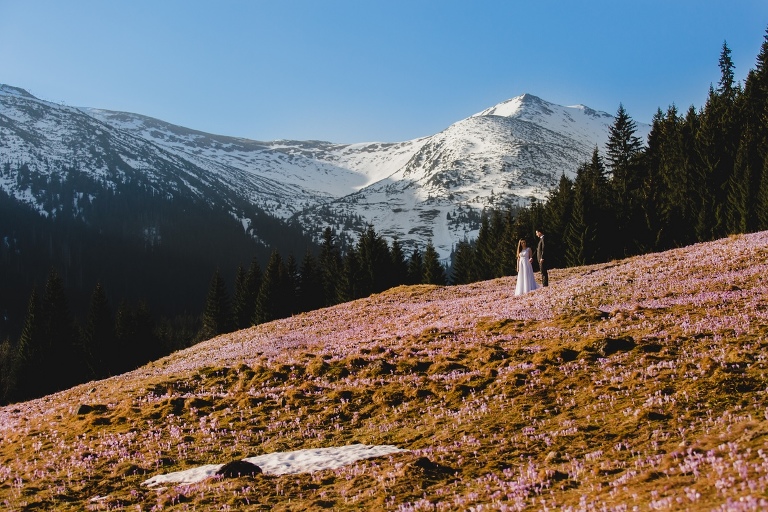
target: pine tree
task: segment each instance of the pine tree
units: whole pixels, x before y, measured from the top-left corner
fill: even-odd
[[[454,252],[451,270],[451,284],[456,285],[467,284],[475,281],[473,269],[474,265],[474,251],[469,242],[465,240],[458,243]]]
[[[204,340],[210,339],[220,334],[226,333],[231,331],[231,305],[225,282],[221,276],[219,269],[217,268],[214,273],[209,287],[202,319],[202,326],[200,338]]]
[[[271,255],[265,270],[257,298],[253,323],[257,325],[268,322],[280,318],[282,313],[282,295],[281,287],[284,283],[286,270],[281,256],[277,251],[273,251]]]
[[[751,103],[753,106],[751,110],[759,116],[759,123],[755,123],[755,131],[754,138],[759,149],[759,154],[762,160],[762,166],[756,163],[754,167],[760,171],[754,173],[754,179],[757,183],[757,191],[755,199],[755,229],[762,230],[768,229],[768,30],[767,28],[757,59],[755,71],[748,75],[745,91],[747,86],[753,90]]]
[[[514,231],[515,228],[514,217],[510,208],[505,213],[503,219],[503,230],[501,236],[500,244],[499,248],[500,252],[499,257],[499,263],[500,277],[513,275],[516,273],[517,259],[517,242]]]
[[[446,281],[445,269],[441,263],[440,264],[439,256],[431,240],[427,244],[424,255],[424,269],[423,282],[424,284],[445,285]]]
[[[365,296],[383,291],[389,287],[391,280],[391,257],[388,246],[385,240],[375,232],[372,225],[369,225],[365,232],[361,235],[357,245],[357,252],[359,260],[359,285],[358,296]]]
[[[318,263],[311,251],[307,250],[303,259],[300,271],[299,292],[301,311],[310,311],[319,309],[325,306],[323,283],[321,271]]]
[[[768,32],[767,30],[761,50],[758,56],[756,68],[748,73],[743,92],[737,89],[736,94],[735,108],[741,129],[733,173],[727,187],[729,214],[727,218],[729,232],[743,232],[768,229],[768,173],[767,169],[768,151]]]
[[[398,286],[407,283],[408,277],[408,265],[401,245],[397,238],[395,238],[392,243],[390,252],[391,274],[391,280],[389,286]]]
[[[737,215],[730,208],[728,195],[729,183],[732,178],[738,142],[740,137],[735,109],[736,91],[733,82],[733,64],[727,44],[724,43],[719,62],[721,70],[721,78],[717,89],[710,87],[706,104],[702,110],[700,126],[697,135],[698,154],[701,160],[702,169],[697,178],[704,181],[697,184],[704,193],[702,204],[707,210],[700,214],[706,220],[698,222],[700,225],[711,224],[711,229],[700,237],[706,240],[723,236],[732,228]]]
[[[351,247],[343,259],[343,269],[341,273],[341,278],[338,283],[338,302],[344,302],[363,297],[361,290],[361,283],[363,280],[361,276],[363,271],[361,267],[360,258],[356,247]]]
[[[238,330],[250,326],[250,317],[252,314],[252,310],[249,311],[247,307],[247,271],[239,264],[236,272],[234,293],[232,303],[232,309],[234,328]]]
[[[91,296],[91,301],[83,337],[83,350],[90,373],[91,378],[101,378],[109,375],[109,370],[112,365],[112,361],[118,357],[116,353],[115,323],[107,297],[101,283],[97,283]]]
[[[324,297],[324,306],[330,306],[336,304],[340,301],[340,285],[339,281],[343,266],[343,262],[338,248],[335,243],[335,236],[330,228],[326,228],[323,233],[323,239],[319,261],[321,278],[323,283]]]
[[[695,209],[693,205],[693,188],[692,177],[686,164],[683,130],[683,122],[678,115],[676,107],[672,105],[668,110],[661,126],[663,138],[659,154],[659,166],[655,171],[659,178],[659,204],[660,224],[661,228],[657,236],[657,249],[665,249],[691,243],[694,234],[692,228],[695,224]]]
[[[574,182],[563,174],[560,179],[557,187],[549,193],[545,206],[543,226],[546,227],[548,237],[557,240],[562,241],[566,240],[566,233],[569,222],[573,215],[574,199]],[[550,268],[556,268],[565,262],[565,256],[558,250],[553,254],[548,254]],[[559,246],[563,247],[562,242]]]
[[[567,266],[579,266],[588,263],[587,248],[597,243],[596,227],[590,224],[589,215],[590,201],[588,189],[586,182],[586,163],[577,169],[577,175],[574,185],[574,195],[572,215],[564,233],[565,249],[564,259]]]
[[[640,172],[642,168],[639,164],[639,158],[642,148],[642,141],[636,134],[636,124],[627,113],[620,103],[614,122],[609,131],[609,138],[606,144],[606,161],[611,176],[610,183],[613,208],[616,213],[615,243],[618,248],[616,255],[623,256],[637,252],[638,248],[637,234],[639,226],[637,221],[640,217],[639,192],[643,177]]]
[[[417,247],[411,254],[408,263],[408,275],[407,284],[413,285],[422,283],[424,272],[424,267],[423,256]]]
[[[606,206],[607,183],[604,166],[596,148],[591,161],[579,167],[574,185],[574,196],[573,215],[566,232],[566,263],[570,266],[589,264],[605,260],[610,252],[609,247],[610,239],[599,239],[600,233],[610,233],[612,226],[608,223],[610,219]]]
[[[16,354],[14,348],[11,343],[10,338],[6,338],[0,345],[0,404],[7,404],[10,400],[15,390],[15,381],[16,373],[15,360]]]
[[[300,309],[299,298],[299,280],[300,280],[298,264],[293,254],[289,254],[285,264],[285,272],[280,290],[281,290],[280,298],[281,310],[280,317],[287,317],[297,313]]]
[[[21,335],[17,347],[14,374],[16,378],[15,396],[20,399],[25,399],[43,395],[44,386],[37,377],[42,367],[43,353],[45,349],[43,342],[44,337],[42,308],[35,289],[33,287],[28,303],[27,312]]]
[[[163,351],[155,334],[155,321],[146,301],[140,300],[135,307],[131,307],[126,301],[122,301],[118,308],[115,319],[115,333],[117,350],[120,356],[111,372],[113,374],[121,373],[127,370],[133,369],[147,362],[157,358]]]
[[[249,318],[245,327],[253,325],[253,317],[255,313],[257,299],[263,280],[263,273],[256,257],[254,257],[250,265],[246,276],[245,297],[245,304],[243,310],[243,316]]]
[[[476,276],[479,281],[487,280],[494,277],[494,256],[496,252],[496,244],[497,240],[494,240],[493,229],[487,211],[482,212],[480,226],[475,246],[475,266]]]
[[[64,389],[82,380],[85,376],[86,371],[73,320],[70,314],[69,305],[66,295],[63,281],[57,272],[52,269],[47,280],[41,307],[43,319],[43,350],[40,371],[47,376],[46,392]]]

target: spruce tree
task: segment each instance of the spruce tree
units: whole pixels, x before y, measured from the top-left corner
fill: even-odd
[[[687,199],[688,204],[685,221],[689,226],[684,230],[685,234],[680,243],[688,244],[701,240],[700,236],[705,231],[702,219],[702,212],[706,212],[705,199],[708,194],[702,193],[700,184],[704,181],[702,174],[704,167],[697,150],[698,144],[698,134],[700,130],[701,119],[694,107],[691,105],[680,124],[680,139],[683,169],[682,173],[686,178],[686,186],[684,194]]]
[[[257,325],[268,322],[280,318],[282,311],[281,296],[282,292],[281,287],[284,283],[286,270],[281,256],[277,251],[273,251],[271,255],[263,275],[260,288],[257,297],[253,323]]]
[[[446,281],[445,269],[439,260],[439,256],[431,240],[430,240],[426,247],[424,255],[424,269],[423,282],[424,284],[445,285]]]
[[[489,216],[489,212],[484,210],[482,214],[478,235],[475,246],[475,253],[476,275],[477,279],[481,281],[490,279],[494,277],[494,266],[497,240],[494,239],[493,230]]]
[[[514,231],[515,230],[514,217],[511,209],[507,209],[503,217],[503,229],[499,246],[499,265],[500,277],[513,275],[516,273],[517,259],[517,242]]]
[[[0,345],[0,404],[7,404],[10,400],[15,389],[15,360],[16,354],[13,346],[11,343],[10,338],[6,338]]]
[[[613,226],[609,223],[611,219],[606,207],[607,189],[607,183],[604,166],[596,148],[591,161],[579,167],[574,185],[574,196],[573,215],[566,232],[566,263],[570,266],[594,263],[605,260],[610,251],[611,239],[606,237],[611,235]]]
[[[451,284],[456,285],[468,284],[475,281],[473,269],[474,265],[474,252],[472,247],[468,241],[465,240],[458,243],[454,252],[451,269]]]
[[[401,245],[397,238],[395,238],[392,243],[390,252],[391,274],[391,278],[389,286],[398,286],[407,283],[408,277],[408,265]]]
[[[564,258],[567,266],[579,266],[589,263],[587,251],[597,243],[597,237],[596,226],[592,224],[590,213],[591,200],[589,193],[587,164],[578,167],[576,179],[574,183],[574,195],[572,213],[564,234]]]
[[[300,307],[299,300],[299,282],[300,278],[298,264],[293,254],[289,254],[285,264],[285,271],[280,289],[280,298],[281,310],[280,317],[287,317],[299,312]]]
[[[545,205],[543,226],[546,227],[548,237],[561,241],[559,245],[562,249],[565,245],[562,241],[566,240],[566,233],[568,225],[573,214],[574,197],[573,180],[562,174],[557,187],[550,191]],[[565,255],[560,251],[556,251],[555,254],[548,254],[550,268],[556,268],[565,262]]]
[[[97,283],[92,293],[85,329],[83,335],[83,349],[87,364],[92,378],[101,378],[109,375],[109,370],[113,364],[113,360],[120,356],[116,353],[115,323],[108,299],[101,283]]]
[[[323,283],[324,297],[324,306],[330,306],[340,302],[340,282],[343,266],[343,261],[338,248],[335,242],[335,236],[330,228],[328,227],[324,230],[319,261],[321,278]]]
[[[146,301],[140,300],[135,307],[130,306],[126,301],[122,301],[118,308],[115,319],[115,328],[116,344],[120,357],[116,362],[116,367],[112,370],[113,374],[119,373],[136,368],[141,365],[158,357],[163,353],[163,348],[159,345],[159,341],[155,335],[155,320]]]
[[[719,65],[721,72],[721,77],[718,86],[718,95],[723,98],[730,103],[734,101],[736,94],[734,69],[735,67],[731,55],[732,52],[728,46],[726,40],[723,43],[719,60]]]
[[[45,347],[43,346],[44,332],[42,308],[35,289],[33,287],[28,303],[27,312],[19,341],[17,345],[14,374],[16,378],[16,388],[14,396],[19,399],[26,399],[38,396],[42,396],[44,385],[39,379]]]
[[[234,328],[237,330],[245,328],[250,325],[250,315],[253,313],[247,309],[247,290],[246,286],[247,280],[247,271],[239,264],[236,272],[234,293],[232,301],[232,311]]]
[[[768,161],[766,161],[763,166],[758,191],[756,195],[755,216],[755,226],[756,230],[768,230]]]
[[[73,320],[70,314],[69,303],[66,294],[63,280],[56,271],[52,269],[47,280],[41,307],[43,319],[43,351],[40,371],[46,376],[47,384],[44,391],[49,392],[64,389],[82,380],[86,373],[84,361]]]
[[[642,148],[642,141],[636,134],[636,124],[627,113],[622,104],[620,104],[614,122],[609,131],[609,136],[606,146],[606,161],[610,174],[611,201],[616,215],[616,225],[613,233],[618,250],[614,252],[617,256],[623,256],[635,253],[638,249],[637,235],[639,226],[637,221],[640,217],[639,191],[643,176],[640,171],[639,158]]]
[[[246,277],[245,290],[244,294],[245,298],[245,302],[243,307],[241,321],[247,318],[247,325],[243,325],[243,328],[253,325],[253,319],[256,309],[257,298],[260,290],[263,278],[263,272],[256,257],[254,257],[249,267]]]
[[[351,246],[343,259],[343,266],[340,279],[338,283],[338,297],[337,302],[345,302],[363,297],[361,290],[363,279],[361,275],[363,271],[361,266],[359,253],[356,246]]]
[[[678,115],[676,107],[671,104],[662,123],[663,140],[660,148],[658,173],[660,187],[659,194],[659,209],[661,224],[657,237],[657,249],[665,249],[689,244],[694,238],[694,233],[692,228],[695,224],[696,210],[693,206],[693,188],[692,177],[686,164],[686,159],[683,132],[683,122]]]
[[[755,229],[763,230],[768,229],[768,30],[767,28],[758,56],[754,72],[749,74],[747,82],[752,90],[752,111],[758,115],[760,123],[755,123],[755,133],[754,138],[759,150],[759,154],[762,159],[762,166],[755,162],[755,168],[754,179],[757,183],[757,190],[755,200]]]
[[[358,241],[357,250],[359,269],[356,297],[361,297],[380,292],[388,288],[391,281],[391,257],[387,243],[381,236],[376,233],[372,225],[369,225]]]
[[[122,300],[118,306],[115,316],[115,349],[116,357],[111,361],[110,370],[110,374],[117,374],[133,368],[136,360],[135,354],[136,350],[132,346],[135,341],[137,328],[133,311],[126,300]]]
[[[221,276],[218,267],[215,271],[210,283],[202,319],[202,326],[200,337],[203,340],[210,339],[220,334],[226,333],[231,331],[231,305],[225,282]]]
[[[413,285],[422,283],[424,274],[424,266],[423,257],[419,249],[415,248],[411,254],[408,263],[408,273],[407,284]]]
[[[301,307],[301,311],[310,311],[319,309],[325,306],[323,281],[320,267],[316,259],[310,250],[306,251],[300,270],[299,291],[299,295]]]
[[[746,125],[735,158],[733,172],[730,177],[727,184],[725,212],[726,210],[726,229],[729,234],[744,233],[757,227],[757,200],[760,187],[759,183],[762,164],[762,160],[758,153],[752,125]]]
[[[664,138],[663,132],[664,114],[659,108],[652,119],[651,127],[648,137],[648,144],[641,158],[644,179],[640,191],[640,202],[645,224],[643,232],[644,237],[640,242],[643,252],[658,249],[658,234],[661,229],[661,221],[660,206],[662,199],[662,180],[659,172],[662,149],[662,145]]]
[[[712,224],[709,232],[700,237],[706,240],[724,236],[733,226],[737,214],[730,210],[729,197],[729,183],[732,179],[738,143],[740,137],[735,108],[737,88],[733,85],[733,63],[730,57],[730,50],[724,42],[719,62],[721,70],[721,78],[717,89],[710,87],[706,104],[702,110],[700,127],[697,134],[698,154],[701,160],[702,169],[697,178],[703,181],[698,185],[705,194],[702,204],[707,210],[700,214],[706,219],[698,224]]]
[[[737,89],[736,111],[741,127],[739,142],[735,160],[733,173],[729,182],[727,203],[729,208],[728,223],[730,233],[768,229],[768,174],[766,161],[768,160],[768,30],[756,62],[756,68],[748,73],[743,91]]]

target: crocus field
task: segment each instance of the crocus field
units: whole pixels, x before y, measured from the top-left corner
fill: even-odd
[[[469,511],[502,510],[625,511],[667,510],[768,511],[768,231],[598,265],[550,271],[550,286],[516,298],[514,277],[454,287],[400,287],[363,299],[214,338],[123,375],[83,385],[45,398],[0,408],[0,508],[7,510],[297,510]],[[390,453],[323,469],[234,477],[213,476],[198,482],[151,485],[164,475],[269,454],[360,445],[393,447]]]

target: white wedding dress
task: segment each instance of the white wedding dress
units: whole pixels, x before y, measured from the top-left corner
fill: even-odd
[[[516,288],[515,293],[516,296],[522,295],[538,288],[530,260],[532,257],[531,248],[526,248],[519,254],[518,261],[518,271]]]

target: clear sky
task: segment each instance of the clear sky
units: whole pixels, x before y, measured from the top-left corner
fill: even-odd
[[[753,67],[768,26],[768,0],[558,0],[22,0],[0,0],[0,82],[23,88],[42,99],[71,105],[135,112],[207,132],[263,140],[288,139],[342,142],[401,141],[437,133],[456,121],[525,92],[560,105],[582,104],[614,114],[621,102],[634,120],[649,123],[656,110],[674,104],[681,110],[703,106],[709,86],[720,79],[718,60],[724,40],[732,51],[736,77],[740,82]]]

